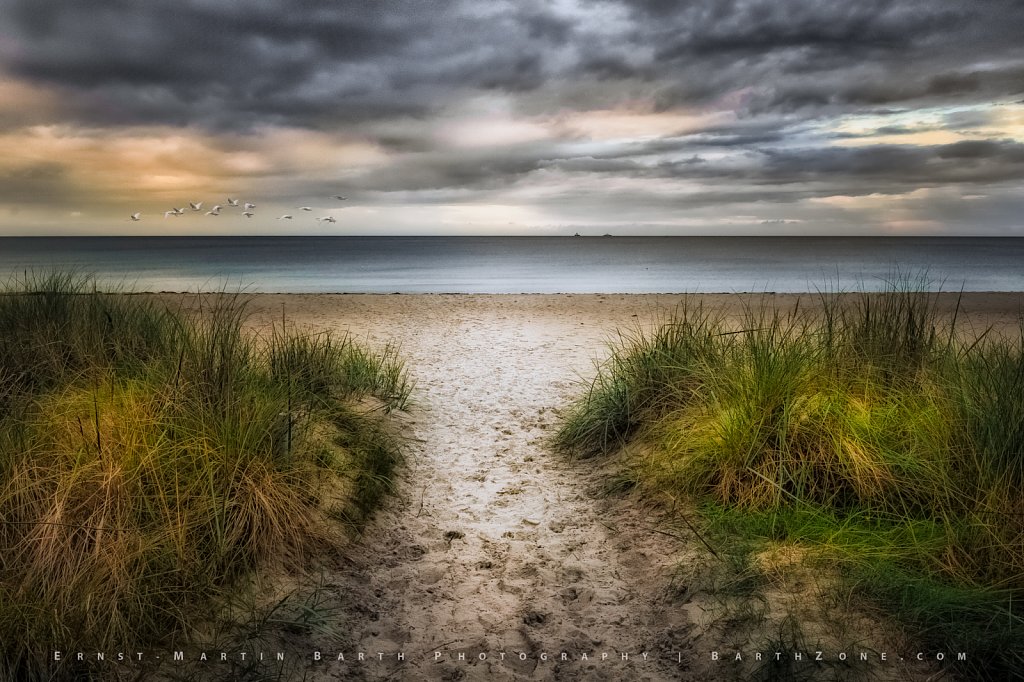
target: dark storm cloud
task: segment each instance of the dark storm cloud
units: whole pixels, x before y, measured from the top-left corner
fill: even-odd
[[[1024,144],[1008,141],[980,140],[968,140],[942,146],[937,151],[938,157],[944,159],[983,160],[992,159],[1010,163],[1024,163]]]
[[[487,191],[511,187],[530,178],[546,185],[555,173],[559,178],[612,177],[637,180],[680,181],[703,189],[696,195],[688,193],[685,205],[718,200],[788,202],[840,194],[859,196],[876,193],[907,193],[917,189],[948,185],[979,186],[1017,181],[1024,177],[1024,144],[1010,140],[982,140],[930,146],[885,144],[855,147],[814,147],[792,148],[764,146],[718,158],[690,152],[671,159],[645,157],[642,146],[628,146],[629,153],[588,154],[569,147],[555,148],[540,143],[466,152],[437,152],[413,155],[399,163],[380,168],[353,180],[353,186],[366,190],[384,187],[396,192]],[[700,144],[683,138],[664,145],[653,144],[647,149],[684,151]],[[607,199],[621,207],[626,199],[615,191]]]
[[[531,160],[518,159],[520,174],[530,165],[533,169],[554,168],[573,173],[618,175],[627,177],[690,180],[701,182],[742,182],[765,188],[764,198],[777,195],[770,187],[807,185],[818,187],[810,193],[816,195],[841,193],[860,194],[898,190],[902,192],[944,184],[981,184],[1007,182],[1024,178],[1024,144],[1011,140],[972,140],[943,145],[877,145],[854,147],[834,147],[778,148],[763,146],[721,159],[712,159],[696,154],[677,159],[646,162],[636,160],[636,147],[631,154],[592,155],[569,158],[564,155]],[[681,151],[704,143],[684,138],[663,144],[652,143],[651,149]]]
[[[638,25],[638,38],[653,46],[666,87],[659,97],[662,107],[714,98],[727,89],[749,87],[754,90],[746,104],[752,112],[885,104],[918,100],[1011,95],[1024,89],[1019,73],[1024,56],[1017,33],[1024,22],[1024,4],[1010,0],[976,3],[947,0],[877,0],[854,3],[783,0],[724,0],[720,2],[674,3],[633,3]]]
[[[869,66],[852,65],[845,69],[819,74],[817,78],[795,77],[790,74],[780,74],[772,78],[773,86],[755,94],[748,100],[747,107],[751,113],[770,111],[797,111],[807,109],[835,109],[916,102],[942,104],[1012,96],[1024,89],[1024,70],[1018,65],[982,73],[956,74],[928,77],[902,63],[895,61],[889,66],[880,70],[876,61]],[[910,61],[911,64],[924,63],[924,59]]]
[[[861,147],[824,147],[793,149],[765,149],[745,154],[739,161],[715,162],[697,157],[681,161],[663,162],[636,170],[640,176],[685,179],[703,181],[737,181],[766,188],[790,186],[817,188],[823,195],[844,193],[850,195],[903,192],[942,185],[999,183],[1018,180],[1024,176],[1024,144],[1013,141],[965,141],[952,144],[931,146],[901,145],[877,145]]]
[[[641,82],[657,107],[666,108],[706,102],[743,88],[751,89],[744,104],[752,113],[897,103],[918,99],[954,99],[1021,93],[1024,56],[1017,33],[1024,22],[1024,4],[1013,0],[968,3],[950,0],[865,1],[713,0],[686,2],[597,2],[576,16],[560,14],[546,2],[494,3],[447,0],[387,0],[366,3],[317,1],[244,3],[214,0],[131,2],[127,0],[0,0],[8,35],[1,52],[7,70],[21,78],[62,88],[69,111],[83,120],[101,123],[162,123],[234,128],[264,124],[318,127],[397,116],[427,116],[466,91],[517,93],[559,89],[561,84],[589,79],[608,101]],[[586,16],[603,8],[620,11],[604,24]],[[551,106],[568,104],[553,93]]]
[[[665,137],[636,143],[619,144],[614,150],[593,155],[599,159],[628,158],[696,151],[717,148],[722,149],[755,147],[782,142],[789,136],[795,136],[799,132],[776,122],[764,125],[744,125],[707,127],[702,132]]]
[[[536,87],[544,77],[543,54],[547,45],[564,40],[571,26],[539,11],[480,15],[452,1],[391,0],[369,3],[309,1],[298,3],[177,2],[162,0],[140,3],[106,0],[84,3],[54,0],[7,0],[0,5],[10,19],[14,41],[3,50],[7,70],[24,79],[64,88],[71,112],[88,121],[103,123],[160,123],[231,127],[264,124],[323,126],[332,121],[373,120],[382,116],[423,115],[444,102],[445,95],[463,88],[496,89],[513,92]]]
[[[912,126],[902,125],[885,125],[869,131],[856,133],[846,132],[835,133],[831,136],[835,139],[860,139],[884,136],[903,135],[943,130],[945,126],[935,125]]]

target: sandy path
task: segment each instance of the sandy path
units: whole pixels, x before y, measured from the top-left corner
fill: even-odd
[[[678,297],[646,297],[639,309],[631,297],[587,297],[588,306],[580,307],[569,296],[260,296],[257,312],[280,319],[282,304],[291,322],[350,332],[373,343],[397,340],[417,382],[418,404],[412,412],[410,457],[397,482],[397,493],[374,518],[350,554],[356,563],[328,577],[333,587],[349,595],[351,642],[340,650],[323,651],[328,661],[312,668],[321,675],[442,679],[678,679],[688,669],[692,624],[685,608],[664,597],[679,542],[649,530],[651,521],[615,502],[596,501],[592,494],[598,480],[590,464],[572,464],[546,450],[543,441],[556,423],[555,409],[572,395],[576,377],[589,371],[611,329],[656,316],[658,309],[678,302]],[[351,662],[362,651],[373,660]]]
[[[417,405],[412,411],[409,459],[396,481],[396,492],[375,516],[348,555],[353,558],[325,574],[325,586],[344,621],[344,637],[312,645],[324,656],[306,672],[311,679],[699,679],[711,643],[701,641],[700,604],[686,600],[672,584],[672,566],[694,546],[650,530],[658,523],[632,504],[593,496],[601,478],[593,463],[570,463],[545,449],[544,440],[558,422],[555,410],[573,395],[579,375],[591,375],[594,360],[606,354],[605,342],[616,328],[653,323],[681,300],[679,296],[260,295],[253,300],[256,324],[286,315],[292,323],[349,333],[374,345],[397,341],[417,383]],[[989,322],[1013,326],[1023,298],[1018,294],[969,296],[961,305]],[[734,296],[712,296],[704,300],[738,313],[742,302]],[[774,305],[792,306],[792,296],[775,296]]]

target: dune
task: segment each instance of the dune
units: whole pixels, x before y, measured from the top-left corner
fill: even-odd
[[[303,646],[321,656],[306,672],[314,678],[350,674],[417,679],[558,679],[580,675],[590,679],[693,679],[717,675],[710,653],[734,641],[706,629],[709,605],[678,583],[677,565],[707,555],[691,534],[663,526],[659,508],[636,499],[598,494],[611,478],[599,463],[570,461],[547,448],[547,438],[557,426],[560,412],[606,353],[617,329],[654,325],[682,301],[679,295],[259,295],[250,297],[251,325],[258,330],[283,317],[293,324],[351,334],[371,345],[398,342],[417,388],[409,418],[409,456],[396,481],[395,490],[341,561],[327,575],[336,607],[347,614],[345,641],[309,641]],[[962,297],[959,324],[1015,330],[1024,295],[1015,293],[971,294]],[[700,300],[739,315],[744,304],[763,296],[705,295]],[[787,310],[798,304],[796,295],[766,295],[771,304]],[[939,307],[956,307],[957,294],[942,294]],[[815,305],[815,296],[802,296],[800,306]],[[896,637],[883,628],[875,635]]]

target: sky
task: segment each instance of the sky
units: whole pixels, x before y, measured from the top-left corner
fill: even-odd
[[[247,0],[0,0],[0,235],[97,234],[605,234],[1024,235],[1024,3],[1019,0],[548,0]],[[251,217],[226,204],[229,197],[256,204]],[[183,206],[185,215],[165,217],[163,212]],[[217,203],[221,215],[205,215]]]

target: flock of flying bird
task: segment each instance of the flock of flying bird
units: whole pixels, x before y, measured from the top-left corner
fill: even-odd
[[[242,203],[237,199],[228,197],[227,202],[227,208],[243,208],[243,216],[250,219],[255,215],[252,209],[256,208],[256,204],[248,202]],[[183,207],[173,207],[164,213],[164,218],[181,216],[185,214],[187,209]],[[213,206],[204,214],[210,216],[219,216],[224,206],[218,204]],[[316,218],[317,222],[337,223],[335,216],[328,215]],[[202,211],[203,201],[198,202],[189,202],[189,208],[194,212]],[[141,220],[143,215],[139,212],[130,214],[130,220],[136,222]],[[291,220],[295,217],[291,214],[284,214],[276,220]],[[304,212],[312,212],[314,208],[307,206],[299,206],[298,210]],[[340,195],[334,195],[333,198],[340,201],[346,201],[347,197]]]

